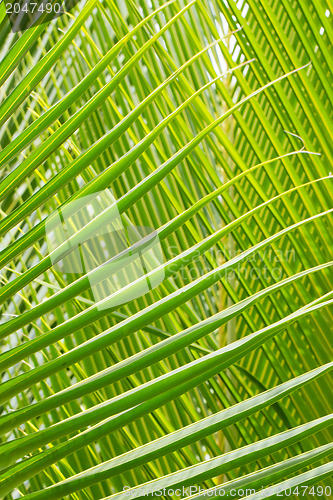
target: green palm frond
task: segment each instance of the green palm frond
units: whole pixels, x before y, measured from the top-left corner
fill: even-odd
[[[332,103],[332,7],[328,1],[240,0],[147,1],[83,0],[63,15],[20,32],[12,31],[4,2],[0,6],[0,191],[1,337],[0,492],[3,499],[117,499],[154,497],[154,491],[166,499],[220,497],[254,499],[275,497],[279,492],[292,498],[332,495],[332,278]]]

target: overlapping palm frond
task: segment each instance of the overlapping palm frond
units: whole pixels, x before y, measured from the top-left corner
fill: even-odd
[[[290,498],[297,498],[297,491],[312,499],[311,487],[329,497],[332,484],[332,280],[332,165],[332,10],[329,2],[273,0],[195,0],[191,1],[87,0],[55,20],[12,34],[3,2],[1,6],[0,116],[1,284],[1,341],[0,490],[2,498],[53,499],[145,498],[148,491],[164,492],[162,498],[177,498],[176,488],[184,488],[182,498],[208,498],[223,488],[224,497],[258,499],[264,490],[267,499],[290,487]]]

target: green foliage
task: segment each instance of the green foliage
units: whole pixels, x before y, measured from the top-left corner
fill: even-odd
[[[332,9],[330,2],[309,0],[170,0],[86,0],[53,21],[13,34],[1,3],[0,64],[1,100],[0,198],[1,338],[0,492],[3,499],[63,499],[146,498],[145,491],[166,491],[162,498],[180,498],[170,490],[185,487],[184,498],[208,498],[202,491],[187,488],[195,486],[217,496],[216,486],[224,487],[225,497],[259,499],[263,488],[272,486],[265,498],[273,498],[280,489],[291,488],[291,498],[313,498],[311,486],[327,493],[332,487],[332,306],[333,299],[331,182],[333,93],[332,88]],[[68,210],[68,238],[50,248],[48,229]],[[124,261],[139,251],[145,274],[126,273]],[[152,228],[162,259],[148,247],[141,227]],[[72,251],[85,241],[91,267],[79,273],[82,256]],[[72,217],[72,208],[81,206],[83,219]],[[119,247],[108,228],[119,230]],[[96,212],[87,210],[91,200],[98,205]],[[127,276],[124,283],[111,276]]]

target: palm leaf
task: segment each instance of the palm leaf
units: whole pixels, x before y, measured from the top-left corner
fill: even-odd
[[[331,481],[332,293],[331,175],[332,143],[332,12],[329,3],[270,1],[173,0],[166,2],[89,0],[51,21],[13,34],[1,3],[0,71],[2,88],[0,110],[1,282],[1,342],[0,489],[2,497],[95,499],[145,497],[148,492],[164,490],[164,498],[218,496],[222,489],[226,497],[255,499],[284,492],[313,499],[313,492],[330,496]]]

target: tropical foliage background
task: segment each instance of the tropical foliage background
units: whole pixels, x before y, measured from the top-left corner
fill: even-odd
[[[332,71],[333,13],[331,0],[173,0],[85,0],[60,18],[13,34],[2,1],[0,42],[1,208],[1,343],[0,490],[2,498],[50,499],[63,498],[79,499],[126,498],[124,486],[132,487],[131,497],[142,498],[144,488],[160,490],[192,485],[210,489],[222,484],[227,496],[234,488],[245,492],[232,497],[263,498],[258,491],[273,484],[281,489],[291,486],[290,498],[329,498],[332,481],[332,278]],[[99,212],[90,214],[69,233],[73,246],[109,223],[115,206],[121,217],[121,223],[130,230],[143,226],[155,229],[163,252],[163,263],[146,262],[152,280],[158,275],[159,283],[144,294],[145,277],[131,280],[120,293],[115,283],[97,302],[86,273],[64,272],[57,262],[67,249],[49,251],[44,223],[65,204],[102,191]],[[98,282],[105,277],[100,254],[109,259],[110,238],[106,234],[91,246],[91,274]],[[205,499],[193,490],[183,495]],[[274,489],[267,492],[267,498],[277,495]]]

